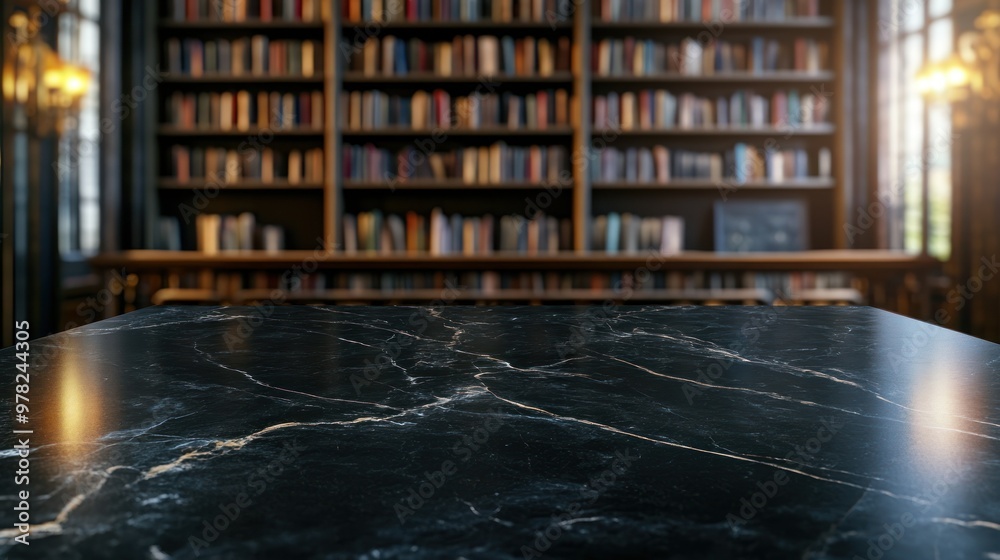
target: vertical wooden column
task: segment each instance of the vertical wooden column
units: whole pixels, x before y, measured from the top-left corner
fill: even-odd
[[[959,131],[959,147],[956,151],[955,168],[962,170],[954,186],[956,194],[953,212],[953,218],[960,234],[953,238],[953,249],[956,254],[955,292],[949,289],[950,300],[957,299],[965,312],[964,322],[970,334],[993,341],[1000,341],[1000,271],[993,271],[990,265],[1000,258],[1000,224],[996,215],[1000,207],[1000,161],[996,158],[1000,150],[1000,122],[994,117],[988,119],[983,106],[987,102],[979,102],[979,108],[971,110],[968,127]]]
[[[975,96],[952,104],[952,217],[951,228],[952,254],[946,267],[950,279],[944,291],[945,302],[943,308],[950,320],[944,326],[1000,343],[1000,272],[994,272],[987,266],[995,256],[1000,260],[1000,225],[996,214],[1000,206],[1000,161],[997,156],[1000,145],[1000,100],[983,100]],[[954,36],[974,29],[974,19],[985,9],[997,6],[993,1],[970,0],[956,5]]]
[[[0,233],[0,347],[6,347],[14,344],[15,300],[14,248],[13,239],[15,214],[14,209],[14,189],[10,187],[12,178],[12,167],[10,162],[0,162]],[[10,117],[12,104],[5,95],[0,95],[0,151],[5,159],[9,157],[12,137]],[[12,72],[12,41],[6,40],[0,44],[0,72]],[[0,22],[4,22],[4,30],[14,7],[5,1],[0,7]]]
[[[848,249],[843,225],[849,220],[850,207],[857,206],[852,194],[849,171],[853,162],[851,147],[851,133],[849,115],[853,115],[851,73],[845,71],[846,61],[854,59],[851,55],[854,39],[850,19],[853,15],[853,2],[835,1],[833,8],[833,17],[837,23],[831,37],[832,64],[835,75],[833,109],[835,126],[834,145],[831,149],[832,153],[832,175],[834,179],[833,203],[833,249]]]
[[[339,177],[341,165],[340,137],[337,119],[340,87],[340,71],[346,61],[340,60],[341,52],[338,46],[340,39],[340,24],[341,0],[321,3],[326,11],[323,15],[324,27],[324,80],[325,98],[324,147],[325,151],[323,219],[324,225],[324,243],[326,251],[336,250],[339,246],[342,200]]]
[[[590,80],[591,69],[590,58],[590,3],[576,0],[572,3],[575,8],[573,15],[573,45],[572,64],[574,99],[571,115],[573,130],[573,144],[571,152],[574,179],[573,192],[573,215],[574,247],[576,252],[586,252],[589,248],[589,240],[591,205],[591,190],[589,172],[589,163],[591,143],[590,132],[591,87]]]

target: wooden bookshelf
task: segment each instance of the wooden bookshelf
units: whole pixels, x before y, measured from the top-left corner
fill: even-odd
[[[804,126],[715,126],[615,129],[591,129],[591,101],[596,92],[625,91],[648,87],[662,87],[690,92],[724,92],[746,87],[776,88],[784,86],[837,85],[836,65],[812,72],[780,70],[715,73],[703,76],[671,72],[647,75],[601,75],[591,69],[591,47],[606,37],[651,37],[666,41],[720,29],[718,37],[743,39],[759,35],[784,37],[819,36],[833,46],[839,27],[836,2],[823,2],[821,16],[778,19],[714,22],[694,21],[602,21],[589,6],[574,10],[569,21],[405,21],[377,22],[373,36],[369,22],[340,18],[341,1],[332,5],[326,21],[248,21],[236,22],[158,20],[155,30],[164,37],[217,34],[229,37],[272,33],[281,38],[303,34],[313,37],[322,34],[325,65],[315,77],[208,74],[201,76],[168,75],[164,81],[172,88],[293,88],[322,85],[326,102],[326,126],[318,128],[220,130],[216,128],[188,129],[162,125],[157,133],[160,142],[237,142],[266,133],[283,142],[310,143],[322,140],[327,156],[323,209],[324,237],[330,247],[341,242],[341,216],[346,209],[354,212],[344,194],[391,190],[397,194],[422,191],[456,191],[465,195],[479,191],[514,191],[546,188],[546,182],[514,181],[471,183],[455,179],[440,181],[421,179],[394,182],[391,186],[382,181],[344,180],[340,178],[342,143],[387,142],[394,146],[439,134],[451,142],[488,143],[499,140],[563,143],[575,153],[586,153],[594,139],[612,137],[626,145],[687,141],[727,143],[775,139],[829,146],[838,135],[837,119],[843,118],[835,108],[831,113],[835,121]],[[360,130],[350,129],[338,120],[342,91],[387,88],[398,94],[424,88],[445,87],[459,96],[482,84],[501,90],[509,87],[518,93],[551,86],[566,86],[571,93],[570,125],[539,128],[484,127],[478,128],[430,128],[386,127]],[[372,36],[380,37],[399,32],[404,37],[431,40],[459,35],[569,36],[572,49],[570,70],[542,75],[437,75],[417,71],[395,76],[348,71],[338,44]],[[589,250],[590,221],[594,214],[606,211],[606,196],[614,193],[679,191],[711,197],[720,186],[748,192],[806,191],[816,193],[837,191],[838,177],[795,177],[779,181],[675,178],[666,183],[591,180],[585,163],[574,163],[569,217],[573,220],[573,248],[584,253]],[[316,191],[318,184],[311,181],[293,185],[278,180],[271,186],[243,179],[225,188],[234,191]],[[198,180],[182,184],[164,177],[157,186],[164,191],[181,191]],[[822,235],[819,246],[834,247],[837,234]],[[618,201],[611,204],[627,210],[628,202]]]
[[[138,53],[146,66],[167,68],[161,79],[162,92],[154,100],[157,125],[152,127],[155,179],[147,198],[161,216],[177,216],[182,246],[189,250],[197,239],[191,209],[206,213],[237,214],[246,211],[257,214],[259,223],[283,227],[286,248],[306,249],[333,232],[336,195],[332,98],[336,84],[332,5],[316,0],[302,4],[302,19],[286,19],[285,4],[279,0],[273,4],[276,11],[267,21],[249,12],[244,20],[238,12],[255,10],[259,4],[227,3],[193,3],[180,0],[159,0],[149,30],[156,48],[147,53]],[[215,121],[228,105],[211,105],[212,125],[200,115],[195,126],[172,125],[173,95],[196,96],[195,111],[202,112],[201,96],[224,96],[233,95],[233,123],[225,129]],[[257,125],[261,114],[268,110],[273,123],[277,108],[274,102],[266,108],[254,108],[261,92],[294,96],[292,119],[303,124]],[[304,160],[314,148],[322,149],[323,172]],[[323,120],[306,121],[306,103],[300,101],[299,95],[312,95],[309,115],[322,110]],[[291,154],[298,151],[302,179],[290,180]],[[260,158],[265,148],[274,152],[273,170],[265,174]],[[182,163],[192,165],[188,180],[178,180],[174,168]],[[223,154],[218,163],[225,171],[209,166],[208,150]],[[236,94],[246,90],[253,106],[237,106]],[[152,226],[146,246],[157,244],[162,232]],[[251,127],[237,121],[236,109],[248,111]],[[312,43],[311,71],[306,71],[305,42]],[[178,160],[172,149],[186,148],[188,160]],[[230,178],[233,153],[242,169]],[[288,106],[283,98],[279,102],[286,118]],[[195,155],[200,163],[204,171],[196,170]],[[261,48],[253,42],[262,39]]]
[[[411,69],[404,74],[387,75],[346,65],[340,74],[338,91],[362,92],[376,90],[407,98],[418,90],[445,90],[452,98],[482,93],[526,95],[542,90],[564,89],[572,98],[585,75],[575,61],[582,50],[578,35],[579,21],[573,17],[560,22],[549,19],[498,21],[491,19],[475,21],[382,21],[375,23],[343,17],[337,26],[347,42],[357,46],[370,35],[367,30],[378,27],[377,39],[395,35],[404,40],[418,39],[426,42],[430,56],[432,43],[452,42],[455,37],[473,36],[479,50],[482,37],[544,38],[552,41],[552,69],[544,72],[540,61],[537,68],[511,73],[498,62],[496,71],[487,73],[477,64],[474,69],[457,67],[446,75]],[[461,211],[471,215],[523,210],[525,194],[552,188],[551,180],[518,180],[512,179],[467,181],[460,176],[444,179],[406,178],[390,182],[381,180],[341,179],[338,172],[338,191],[342,196],[345,211],[337,216],[338,224],[343,214],[369,211],[376,195],[383,194],[387,203],[429,210],[426,205],[439,200],[447,212]],[[486,124],[474,127],[436,126],[416,130],[406,126],[348,128],[345,123],[338,123],[338,137],[343,144],[361,145],[368,143],[390,150],[405,148],[431,138],[435,143],[433,150],[446,153],[454,149],[495,145],[502,141],[515,150],[532,146],[560,146],[570,155],[581,132],[579,115],[575,109],[577,101],[573,99],[566,124],[515,128]],[[559,203],[562,218],[569,218],[577,228],[587,217],[570,206],[582,197],[581,190],[587,187],[579,171],[571,169],[573,182],[559,184],[563,199]],[[560,38],[569,39],[571,68],[558,67],[556,47]],[[344,232],[337,230],[342,243]]]
[[[651,17],[622,21],[606,21],[597,14],[609,5],[601,4],[588,13],[590,42],[603,48],[605,42],[634,41],[635,48],[645,40],[682,49],[677,63],[701,65],[701,58],[690,59],[683,56],[684,40],[699,37],[698,55],[707,47],[706,38],[732,49],[734,62],[690,72],[680,68],[657,68],[637,76],[631,67],[614,68],[615,54],[608,55],[611,67],[605,70],[603,58],[588,75],[592,98],[653,89],[714,100],[737,93],[754,92],[770,97],[773,92],[823,95],[830,98],[826,122],[804,123],[787,121],[764,125],[730,125],[700,124],[682,127],[639,126],[638,121],[625,129],[596,127],[589,135],[617,149],[660,146],[704,153],[718,153],[738,143],[755,147],[773,146],[805,153],[807,172],[800,174],[798,162],[794,174],[774,179],[769,176],[737,179],[726,163],[721,175],[673,176],[667,181],[648,180],[636,182],[621,180],[587,179],[593,216],[616,212],[678,213],[686,218],[686,249],[712,249],[714,204],[721,200],[797,200],[806,206],[810,219],[810,242],[812,249],[837,249],[845,247],[839,218],[830,219],[830,209],[842,205],[842,172],[838,167],[842,141],[841,72],[837,51],[843,23],[839,2],[820,1],[817,15],[732,20],[658,21]],[[742,68],[736,61],[736,47],[747,47],[747,65],[752,57],[749,50],[758,40],[796,51],[792,57],[797,65],[801,41],[803,51],[817,51],[803,56],[810,66],[782,66],[793,61],[778,57],[767,65]],[[819,150],[828,150],[831,155],[829,176],[821,172]],[[729,50],[714,53],[716,57],[725,57]]]
[[[246,251],[210,253],[143,250],[101,255],[92,261],[96,267],[145,272],[199,273],[199,294],[219,293],[215,284],[226,274],[289,270],[311,257],[317,238],[330,256],[319,260],[317,269],[334,273],[442,271],[468,273],[494,271],[609,273],[638,270],[648,264],[649,254],[610,254],[590,249],[594,218],[612,212],[629,212],[641,216],[678,215],[685,218],[685,252],[655,257],[663,270],[698,274],[757,272],[800,274],[844,272],[871,278],[897,278],[936,270],[934,259],[881,251],[846,251],[841,227],[845,210],[844,142],[843,77],[843,9],[835,0],[821,0],[818,16],[738,21],[602,21],[596,14],[598,3],[579,3],[568,21],[394,21],[375,24],[341,17],[343,0],[323,4],[329,10],[320,21],[176,21],[167,19],[169,0],[164,0],[159,19],[149,24],[161,47],[168,38],[230,39],[262,35],[284,40],[309,39],[322,44],[322,63],[310,77],[215,73],[198,76],[167,74],[163,80],[166,91],[218,92],[240,90],[279,92],[323,91],[323,127],[265,129],[183,128],[160,123],[149,133],[162,159],[172,144],[237,146],[249,139],[267,137],[269,147],[323,148],[325,164],[321,181],[241,179],[221,184],[213,204],[227,212],[289,208],[275,213],[296,240],[281,252]],[[569,250],[552,254],[494,253],[484,255],[344,252],[343,216],[376,209],[399,215],[414,207],[424,215],[434,205],[468,216],[517,212],[538,195],[555,187],[563,194],[546,210],[571,222]],[[657,88],[704,97],[726,96],[738,91],[811,91],[832,92],[828,121],[805,125],[632,127],[628,130],[592,126],[595,96]],[[369,36],[379,39],[392,35],[405,40],[446,41],[460,35],[571,40],[570,69],[538,75],[409,72],[397,76],[351,70],[340,47]],[[568,124],[540,127],[481,126],[477,128],[385,126],[357,130],[340,121],[344,94],[376,90],[405,98],[417,91],[442,89],[453,96],[470,96],[484,86],[491,92],[525,96],[541,90],[565,89],[569,93]],[[565,182],[407,178],[394,181],[345,179],[344,145],[370,144],[392,151],[435,138],[434,150],[505,143],[510,146],[559,145],[570,153],[570,181]],[[817,149],[832,151],[831,175],[738,180],[725,173],[721,179],[673,177],[666,181],[595,180],[589,167],[596,141],[607,139],[609,148],[665,146],[720,151],[739,143],[757,145],[770,141],[808,151],[810,171],[815,171]],[[720,40],[747,41],[759,36],[786,44],[803,37],[827,45],[828,64],[815,70],[729,70],[693,75],[672,71],[602,74],[594,70],[595,46],[605,39],[643,38],[670,44],[707,32]],[[756,254],[714,253],[711,249],[711,207],[722,189],[731,197],[748,200],[778,200],[788,196],[806,202],[811,218],[809,252]],[[597,287],[539,294],[534,290],[463,290],[461,301],[582,302],[618,297],[609,290]],[[441,290],[416,289],[395,294],[378,289],[332,289],[294,294],[300,301],[419,302],[438,297]],[[754,287],[742,287],[723,293],[695,286],[682,293],[674,288],[642,291],[641,301],[674,302],[695,294],[694,300],[744,301],[762,299]],[[206,181],[195,177],[182,182],[163,173],[153,181],[161,209],[173,208]],[[234,302],[266,297],[266,290],[247,286],[224,291]]]

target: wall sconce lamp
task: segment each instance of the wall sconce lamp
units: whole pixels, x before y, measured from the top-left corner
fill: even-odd
[[[929,99],[956,101],[966,99],[972,94],[983,100],[992,100],[1000,97],[1000,10],[986,10],[975,19],[976,31],[969,31],[960,36],[957,45],[957,53],[944,60],[926,65],[917,75],[916,84],[922,95]]]
[[[959,55],[953,55],[947,59],[926,65],[917,75],[917,87],[924,97],[953,100],[965,99],[972,84],[981,82],[981,78],[974,69],[969,67]]]
[[[52,128],[59,130],[62,121],[69,111],[75,108],[88,90],[91,79],[90,72],[81,66],[64,61],[41,39],[37,23],[39,19],[24,12],[15,12],[8,20],[16,43],[4,65],[3,76],[3,91],[7,100],[24,106],[27,116],[35,116],[41,119],[40,130]]]
[[[90,80],[90,72],[83,67],[62,61],[56,54],[49,51],[51,57],[49,63],[45,66],[42,76],[42,83],[48,91],[50,101],[52,106],[65,109],[73,107],[86,94]]]

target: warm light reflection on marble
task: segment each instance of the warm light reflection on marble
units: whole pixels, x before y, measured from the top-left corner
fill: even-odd
[[[42,416],[54,422],[45,430],[59,435],[53,439],[60,442],[60,448],[65,458],[70,461],[79,460],[92,451],[92,444],[103,435],[108,409],[118,405],[108,397],[113,396],[106,378],[100,370],[101,364],[79,358],[85,354],[79,346],[87,342],[72,338],[67,345],[70,353],[62,354],[51,374],[54,378],[55,400],[59,412]]]
[[[966,437],[970,433],[975,433],[980,429],[977,423],[982,423],[982,394],[985,388],[980,378],[970,375],[970,370],[977,367],[977,356],[962,350],[940,336],[933,335],[927,337],[909,377],[911,381],[911,399],[908,406],[914,410],[914,422],[910,424],[914,458],[930,473],[938,473],[967,457],[977,440]]]
[[[918,377],[915,381],[913,389],[913,398],[909,406],[915,410],[914,416],[915,423],[911,424],[912,435],[919,460],[931,466],[940,466],[955,460],[957,454],[962,453],[965,443],[959,431],[963,427],[959,416],[963,411],[964,401],[957,392],[955,376],[946,369],[938,369]]]

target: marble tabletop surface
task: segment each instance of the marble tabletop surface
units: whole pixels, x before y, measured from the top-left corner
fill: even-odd
[[[0,453],[0,557],[61,559],[322,558],[403,559],[657,558],[1000,559],[1000,346],[871,308],[609,307],[360,307],[150,308],[31,342],[27,422],[16,421],[16,348],[0,350],[0,363],[7,373],[0,428],[9,442]]]

